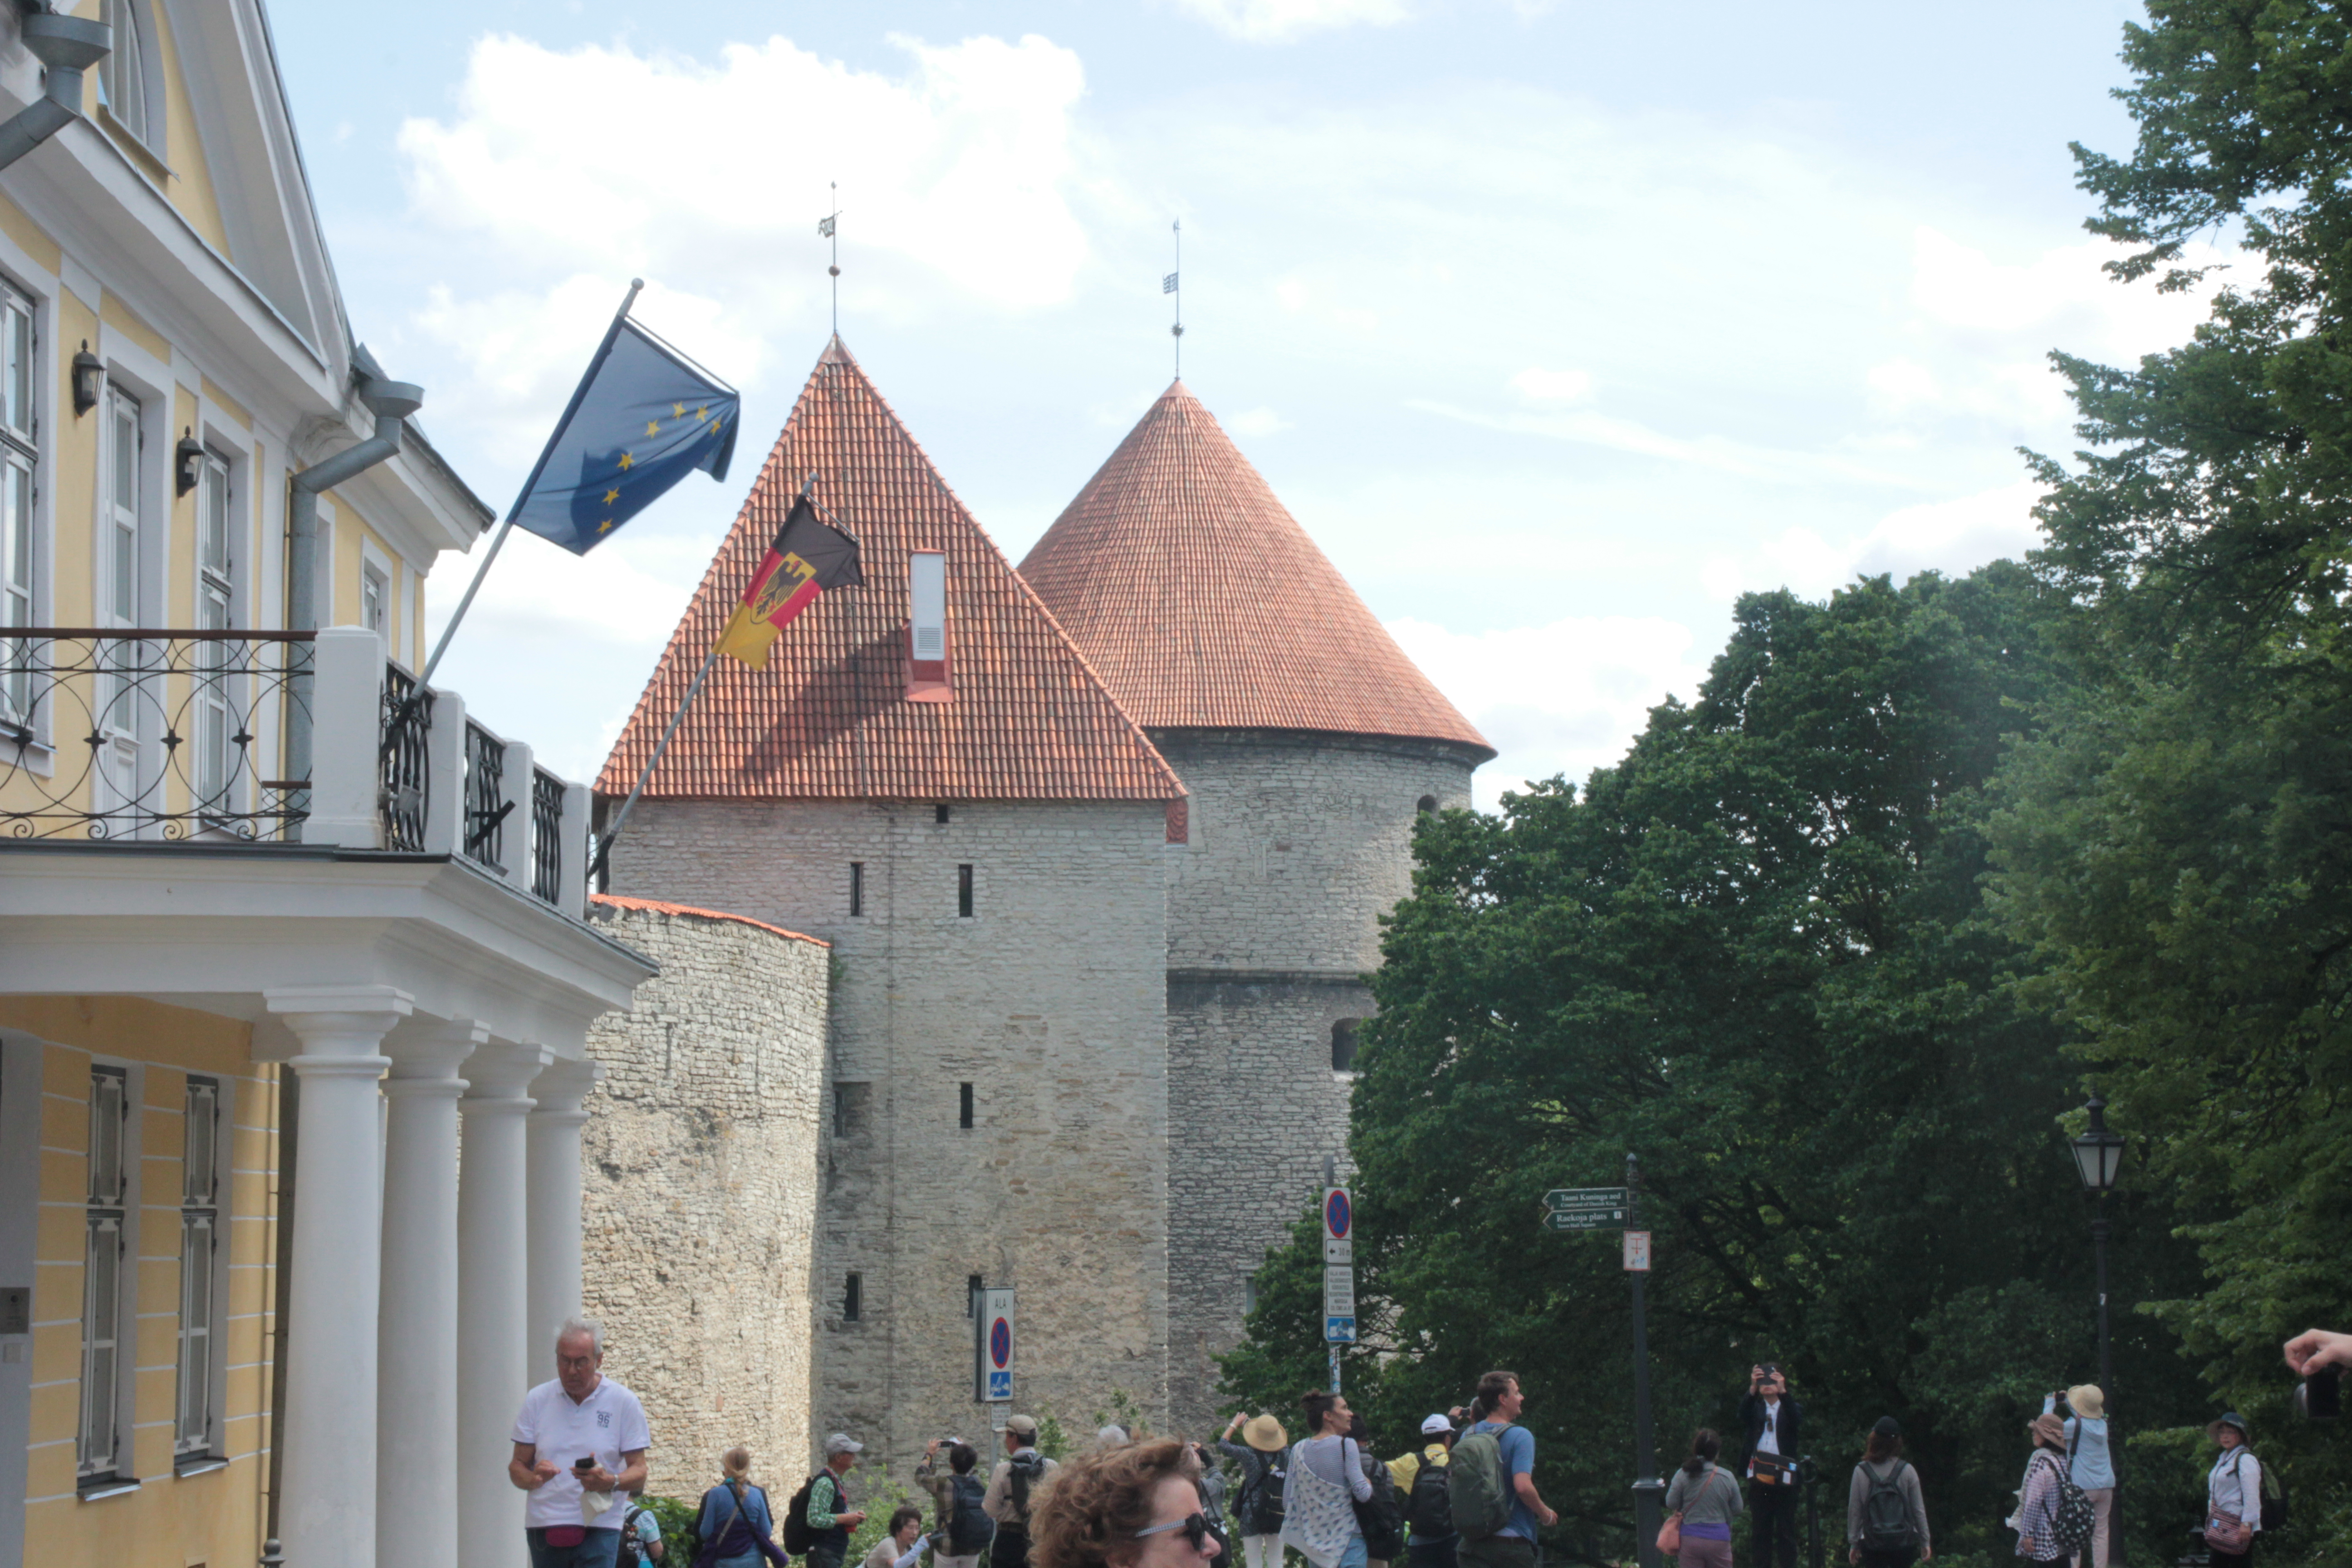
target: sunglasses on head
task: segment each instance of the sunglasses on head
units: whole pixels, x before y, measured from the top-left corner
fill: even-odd
[[[1206,1514],[1195,1512],[1180,1521],[1150,1526],[1135,1533],[1135,1540],[1181,1530],[1190,1544],[1195,1552],[1206,1551],[1211,1538],[1211,1525]]]

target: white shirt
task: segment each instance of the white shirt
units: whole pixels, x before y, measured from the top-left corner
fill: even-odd
[[[1765,1404],[1764,1423],[1754,1449],[1754,1453],[1769,1453],[1778,1456],[1780,1452],[1777,1440],[1777,1418],[1780,1403],[1779,1399],[1766,1399]],[[1752,1454],[1747,1468],[1747,1476],[1752,1479],[1756,1472]]]
[[[2263,1480],[2260,1461],[2242,1445],[2221,1453],[2209,1474],[2209,1494],[2211,1512],[2223,1512],[2242,1520],[2254,1531],[2260,1531]]]
[[[572,1468],[578,1458],[592,1456],[605,1471],[617,1476],[624,1468],[622,1454],[650,1448],[649,1431],[640,1402],[628,1390],[606,1376],[586,1398],[575,1405],[557,1380],[536,1385],[524,1398],[510,1440],[535,1446],[536,1457],[557,1465],[558,1474],[527,1494],[526,1527],[538,1528],[587,1524],[588,1528],[619,1530],[626,1508],[613,1506],[593,1520],[583,1520],[581,1503],[583,1489]]]

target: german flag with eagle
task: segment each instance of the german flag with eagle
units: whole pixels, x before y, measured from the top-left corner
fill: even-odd
[[[856,541],[820,520],[805,495],[799,497],[771,544],[719,637],[716,650],[755,668],[763,668],[778,634],[824,590],[863,583]]]

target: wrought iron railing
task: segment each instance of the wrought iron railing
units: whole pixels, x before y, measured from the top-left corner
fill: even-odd
[[[383,698],[383,731],[379,745],[379,805],[384,847],[392,850],[415,852],[425,849],[429,796],[428,739],[435,695],[431,688],[419,689],[415,678],[398,665],[387,661]]]
[[[505,742],[469,720],[466,732],[466,809],[462,848],[465,855],[488,868],[503,870],[505,863],[503,843],[505,820],[512,806],[504,795]]]
[[[562,833],[564,790],[562,782],[543,769],[533,768],[531,804],[531,854],[532,892],[544,902],[558,903],[562,893]]]
[[[287,841],[298,837],[309,781],[276,777],[289,711],[304,703],[313,652],[310,633],[39,627],[0,628],[0,837],[172,840],[211,837],[252,841]]]

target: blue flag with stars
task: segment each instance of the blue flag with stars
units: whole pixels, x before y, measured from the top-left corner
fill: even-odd
[[[735,443],[740,395],[636,323],[623,318],[607,336],[516,504],[511,518],[518,525],[580,555],[589,551],[697,468],[724,480]]]

